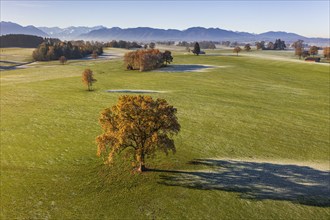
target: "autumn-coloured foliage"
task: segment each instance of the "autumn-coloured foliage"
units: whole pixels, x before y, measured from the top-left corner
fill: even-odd
[[[105,109],[101,114],[99,121],[104,133],[100,135],[96,138],[97,148],[97,155],[103,157],[106,164],[111,164],[113,160],[114,155],[121,152],[127,148],[127,152],[131,152],[134,162],[133,164],[140,173],[145,169],[145,157],[155,155],[156,150],[162,151],[167,155],[171,150],[174,154],[176,150],[172,136],[180,131],[180,127],[176,115],[177,110],[173,106],[169,105],[165,99],[158,99],[154,100],[149,96],[132,96],[127,95],[123,96],[120,96],[116,105],[111,108]]]
[[[303,48],[299,47],[296,47],[295,50],[295,55],[299,57],[300,60],[303,54]]]
[[[67,60],[73,59],[77,59],[81,58],[90,54],[94,51],[99,55],[103,53],[103,47],[102,43],[97,42],[71,41],[66,42],[62,42],[56,39],[49,39],[42,43],[33,51],[32,56],[35,61],[41,61],[58,60],[61,56],[65,56]]]
[[[292,44],[293,49],[294,48],[302,48],[303,50],[304,46],[303,42],[305,42],[303,40],[299,40],[295,42]]]
[[[67,60],[65,56],[61,56],[59,59],[59,60],[62,65],[66,63],[67,61]]]
[[[313,54],[313,58],[315,54],[316,56],[318,53],[318,47],[316,46],[311,46],[309,50],[309,52],[312,56]]]
[[[233,51],[235,54],[236,52],[238,57],[238,54],[242,49],[238,46],[236,46]]]
[[[93,78],[93,72],[89,69],[85,69],[82,75],[82,82],[88,87],[88,91],[94,90],[92,88],[93,83],[97,81],[97,80]]]
[[[323,50],[323,54],[325,58],[330,59],[330,47],[325,47]]]
[[[156,49],[150,49],[148,50],[139,50],[131,52],[125,54],[124,59],[125,65],[128,70],[135,70],[146,71],[158,68],[167,64],[173,61],[173,58],[170,51],[166,51],[163,53]]]

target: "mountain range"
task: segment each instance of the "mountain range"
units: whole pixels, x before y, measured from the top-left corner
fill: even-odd
[[[37,28],[31,25],[30,26],[26,26],[24,27],[18,24],[11,22],[7,22],[1,21],[0,24],[0,35],[15,34],[22,34],[39,36],[44,37],[48,37],[48,34]]]
[[[79,39],[84,40],[96,40],[100,41],[123,40],[138,41],[142,42],[153,41],[199,41],[203,40],[222,41],[226,41],[251,42],[264,40],[265,41],[274,41],[279,38],[288,42],[292,42],[300,39],[307,43],[314,43],[329,44],[329,38],[309,38],[293,33],[289,33],[281,31],[271,31],[259,34],[255,34],[246,32],[238,32],[216,28],[193,27],[185,30],[167,29],[161,29],[146,27],[129,28],[123,29],[118,27],[108,28],[103,26],[87,27],[82,26],[76,27],[73,26],[65,28],[53,27],[36,27],[31,25],[24,27],[16,23],[0,21],[0,26],[1,28],[0,35],[13,34],[23,34],[47,37],[58,38],[62,40],[75,40]]]
[[[54,38],[58,38],[62,40],[70,40],[79,38],[80,35],[89,33],[89,32],[100,29],[105,28],[104,26],[87,27],[83,26],[73,27],[75,26],[71,26],[66,28],[52,27],[39,27],[37,28],[48,34],[48,36]]]

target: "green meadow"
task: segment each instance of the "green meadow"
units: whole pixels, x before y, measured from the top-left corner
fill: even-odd
[[[173,53],[174,61],[171,65],[180,65],[183,69],[192,65],[211,65],[215,67],[200,71],[184,72],[159,70],[147,72],[126,71],[122,59],[102,60],[74,60],[62,65],[57,61],[29,64],[27,68],[1,71],[1,219],[330,219],[329,166],[329,133],[330,65],[324,64],[298,62],[292,58],[276,59],[260,52],[255,57],[242,52],[238,56],[219,50],[211,54],[196,56],[178,50]],[[164,99],[177,108],[181,131],[175,138],[177,153],[166,156],[161,154],[147,160],[147,167],[152,170],[140,174],[132,173],[130,162],[123,153],[116,160],[114,166],[108,168],[96,154],[95,138],[102,132],[97,120],[102,110],[115,104],[122,93],[107,93],[111,89],[155,90],[163,93],[142,94]],[[81,80],[81,75],[85,68],[91,68],[97,81],[92,92],[87,92]],[[12,49],[5,57],[25,57],[27,50]]]

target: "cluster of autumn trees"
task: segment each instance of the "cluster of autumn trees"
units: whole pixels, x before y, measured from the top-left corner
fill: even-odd
[[[147,50],[140,50],[129,52],[124,55],[124,61],[125,65],[128,70],[135,70],[146,71],[156,69],[165,66],[173,61],[173,58],[170,51],[160,52],[159,50],[155,49],[149,49]]]
[[[323,49],[323,54],[325,58],[329,60],[330,58],[330,47],[326,47],[324,48]]]
[[[146,171],[146,158],[155,155],[157,151],[163,151],[167,156],[169,152],[176,152],[174,141],[172,137],[180,132],[180,125],[176,116],[177,110],[164,99],[154,99],[150,96],[135,96],[125,95],[119,97],[118,103],[110,108],[104,109],[100,116],[99,122],[104,132],[96,137],[97,149],[97,155],[103,158],[104,162],[109,165],[114,162],[114,157],[125,150],[126,155],[131,155],[132,166],[139,172]],[[86,68],[82,74],[82,83],[87,86],[88,91],[93,91],[92,84],[97,81],[94,77],[93,71]],[[148,52],[153,52],[158,55],[155,50]]]
[[[303,40],[298,40],[292,44],[292,46],[295,50],[295,55],[299,57],[299,59],[308,57],[313,56],[313,57],[318,54],[318,51],[320,48],[316,46],[312,46],[306,49],[305,49],[304,45]],[[330,59],[330,47],[325,47],[324,49],[323,47],[323,52],[324,58]]]
[[[67,59],[76,59],[84,57],[93,53],[98,54],[98,55],[103,53],[103,46],[101,43],[95,42],[73,41],[65,42],[61,42],[49,40],[40,44],[37,49],[34,50],[32,55],[34,60],[39,61],[44,61],[57,60],[63,56]]]

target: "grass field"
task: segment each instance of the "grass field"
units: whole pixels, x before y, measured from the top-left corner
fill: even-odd
[[[24,62],[28,62],[32,61],[32,53],[34,49],[32,48],[0,48],[1,54],[0,60],[3,61],[9,61]]]
[[[97,61],[69,61],[67,65],[61,65],[57,62],[37,63],[26,69],[1,71],[1,219],[330,219],[329,172],[329,97],[329,66],[311,63],[295,62],[247,56],[193,56],[177,51],[174,56],[174,64],[192,64],[215,65],[220,67],[201,72],[147,72],[125,71],[121,59]],[[130,164],[119,157],[115,167],[106,167],[96,155],[95,137],[102,132],[97,121],[101,110],[115,104],[120,94],[104,92],[109,89],[137,89],[167,91],[151,96],[164,98],[178,109],[178,118],[182,128],[180,133],[175,139],[177,154],[167,156],[160,155],[147,161],[147,167],[155,170],[141,174],[130,174]],[[81,74],[87,66],[94,71],[97,81],[94,92],[87,92],[81,81]]]

